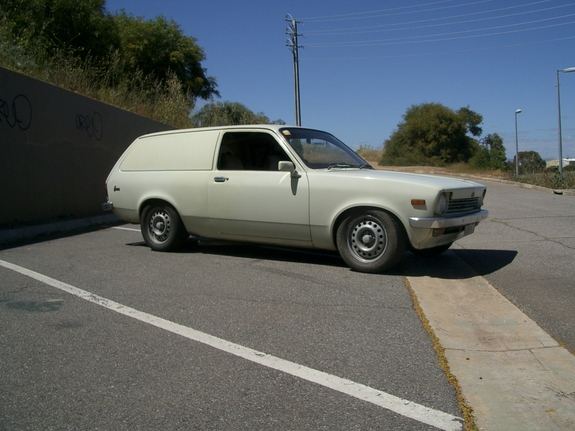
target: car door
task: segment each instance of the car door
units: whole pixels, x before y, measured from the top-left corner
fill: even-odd
[[[220,238],[285,244],[290,245],[303,245],[311,242],[309,222],[309,187],[306,173],[300,169],[297,178],[288,172],[278,170],[279,160],[290,161],[286,153],[273,136],[269,133],[261,131],[233,131],[223,134],[216,169],[208,187],[208,203],[210,222],[212,227]]]

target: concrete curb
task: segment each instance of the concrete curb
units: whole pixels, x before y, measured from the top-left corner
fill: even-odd
[[[406,276],[424,314],[443,348],[451,371],[456,378],[466,401],[473,409],[477,427],[482,431],[541,430],[570,430],[575,422],[575,357],[501,294],[489,283],[452,252],[444,255],[452,260],[451,266],[455,271],[450,278],[439,278],[428,276]]]
[[[96,216],[78,219],[74,219],[57,222],[6,229],[0,229],[0,244],[5,244],[26,239],[31,239],[46,235],[53,234],[59,232],[67,232],[78,229],[105,224],[114,224],[120,221],[114,214],[104,214],[106,215]]]

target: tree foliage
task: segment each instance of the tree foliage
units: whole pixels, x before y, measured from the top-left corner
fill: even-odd
[[[389,139],[384,142],[384,148],[380,164],[385,165],[442,165],[451,163],[468,161],[478,149],[478,141],[473,138],[481,135],[482,130],[479,126],[482,121],[482,116],[467,107],[454,111],[438,103],[426,103],[419,105],[412,105],[404,115],[402,121]]]
[[[518,155],[519,168],[520,174],[529,174],[542,172],[546,169],[546,164],[545,160],[541,157],[539,153],[535,151],[525,151],[523,152],[519,152]]]
[[[469,161],[470,166],[481,169],[494,169],[505,170],[506,166],[506,159],[507,161],[503,139],[496,133],[485,136],[480,142],[480,146],[479,148]]]
[[[270,121],[270,119],[262,113],[255,113],[245,106],[237,102],[213,102],[205,105],[192,116],[193,123],[198,127],[205,127],[248,124],[286,124],[281,120]]]
[[[103,59],[112,52],[120,48],[120,39],[117,27],[112,16],[106,10],[104,6],[106,0],[0,0],[0,15],[3,19],[3,25],[9,26],[12,38],[29,51],[41,56],[50,56],[63,51],[77,57],[84,58],[90,57],[99,60]]]
[[[123,12],[113,15],[105,9],[105,0],[0,0],[0,33],[3,37],[0,58],[16,54],[21,57],[24,51],[30,60],[26,63],[40,67],[55,56],[76,58],[91,63],[93,68],[105,70],[109,62],[118,58],[125,76],[142,76],[140,84],[152,92],[155,85],[164,85],[174,74],[180,82],[183,93],[193,98],[208,99],[213,96],[219,96],[216,79],[208,75],[201,63],[207,58],[195,38],[184,35],[177,23],[162,16],[149,20],[134,17]]]
[[[152,77],[161,82],[165,82],[170,74],[174,73],[181,82],[183,90],[203,99],[208,99],[213,96],[219,96],[215,77],[206,75],[206,69],[202,68],[201,62],[206,59],[204,51],[197,43],[196,38],[185,36],[176,21],[161,16],[148,20],[130,15],[123,11],[114,16],[114,21],[118,27],[121,43],[121,53],[125,63],[126,73],[134,73],[140,70],[145,76]]]

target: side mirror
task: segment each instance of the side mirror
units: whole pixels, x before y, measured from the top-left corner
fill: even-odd
[[[289,161],[279,161],[278,164],[278,170],[284,172],[290,172],[290,176],[293,178],[301,178],[301,175],[295,170],[295,166],[293,162]]]

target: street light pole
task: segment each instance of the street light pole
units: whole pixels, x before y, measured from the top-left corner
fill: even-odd
[[[515,163],[516,173],[515,177],[517,180],[519,176],[519,172],[518,147],[518,134],[517,119],[517,115],[521,113],[522,111],[521,109],[517,109],[515,112],[515,128],[516,148],[516,152]]]
[[[562,173],[563,171],[563,165],[562,144],[562,135],[561,112],[560,91],[560,87],[559,72],[568,73],[575,72],[575,67],[571,67],[564,69],[558,69],[556,72],[557,87],[558,107],[558,125],[559,147],[559,172]]]

